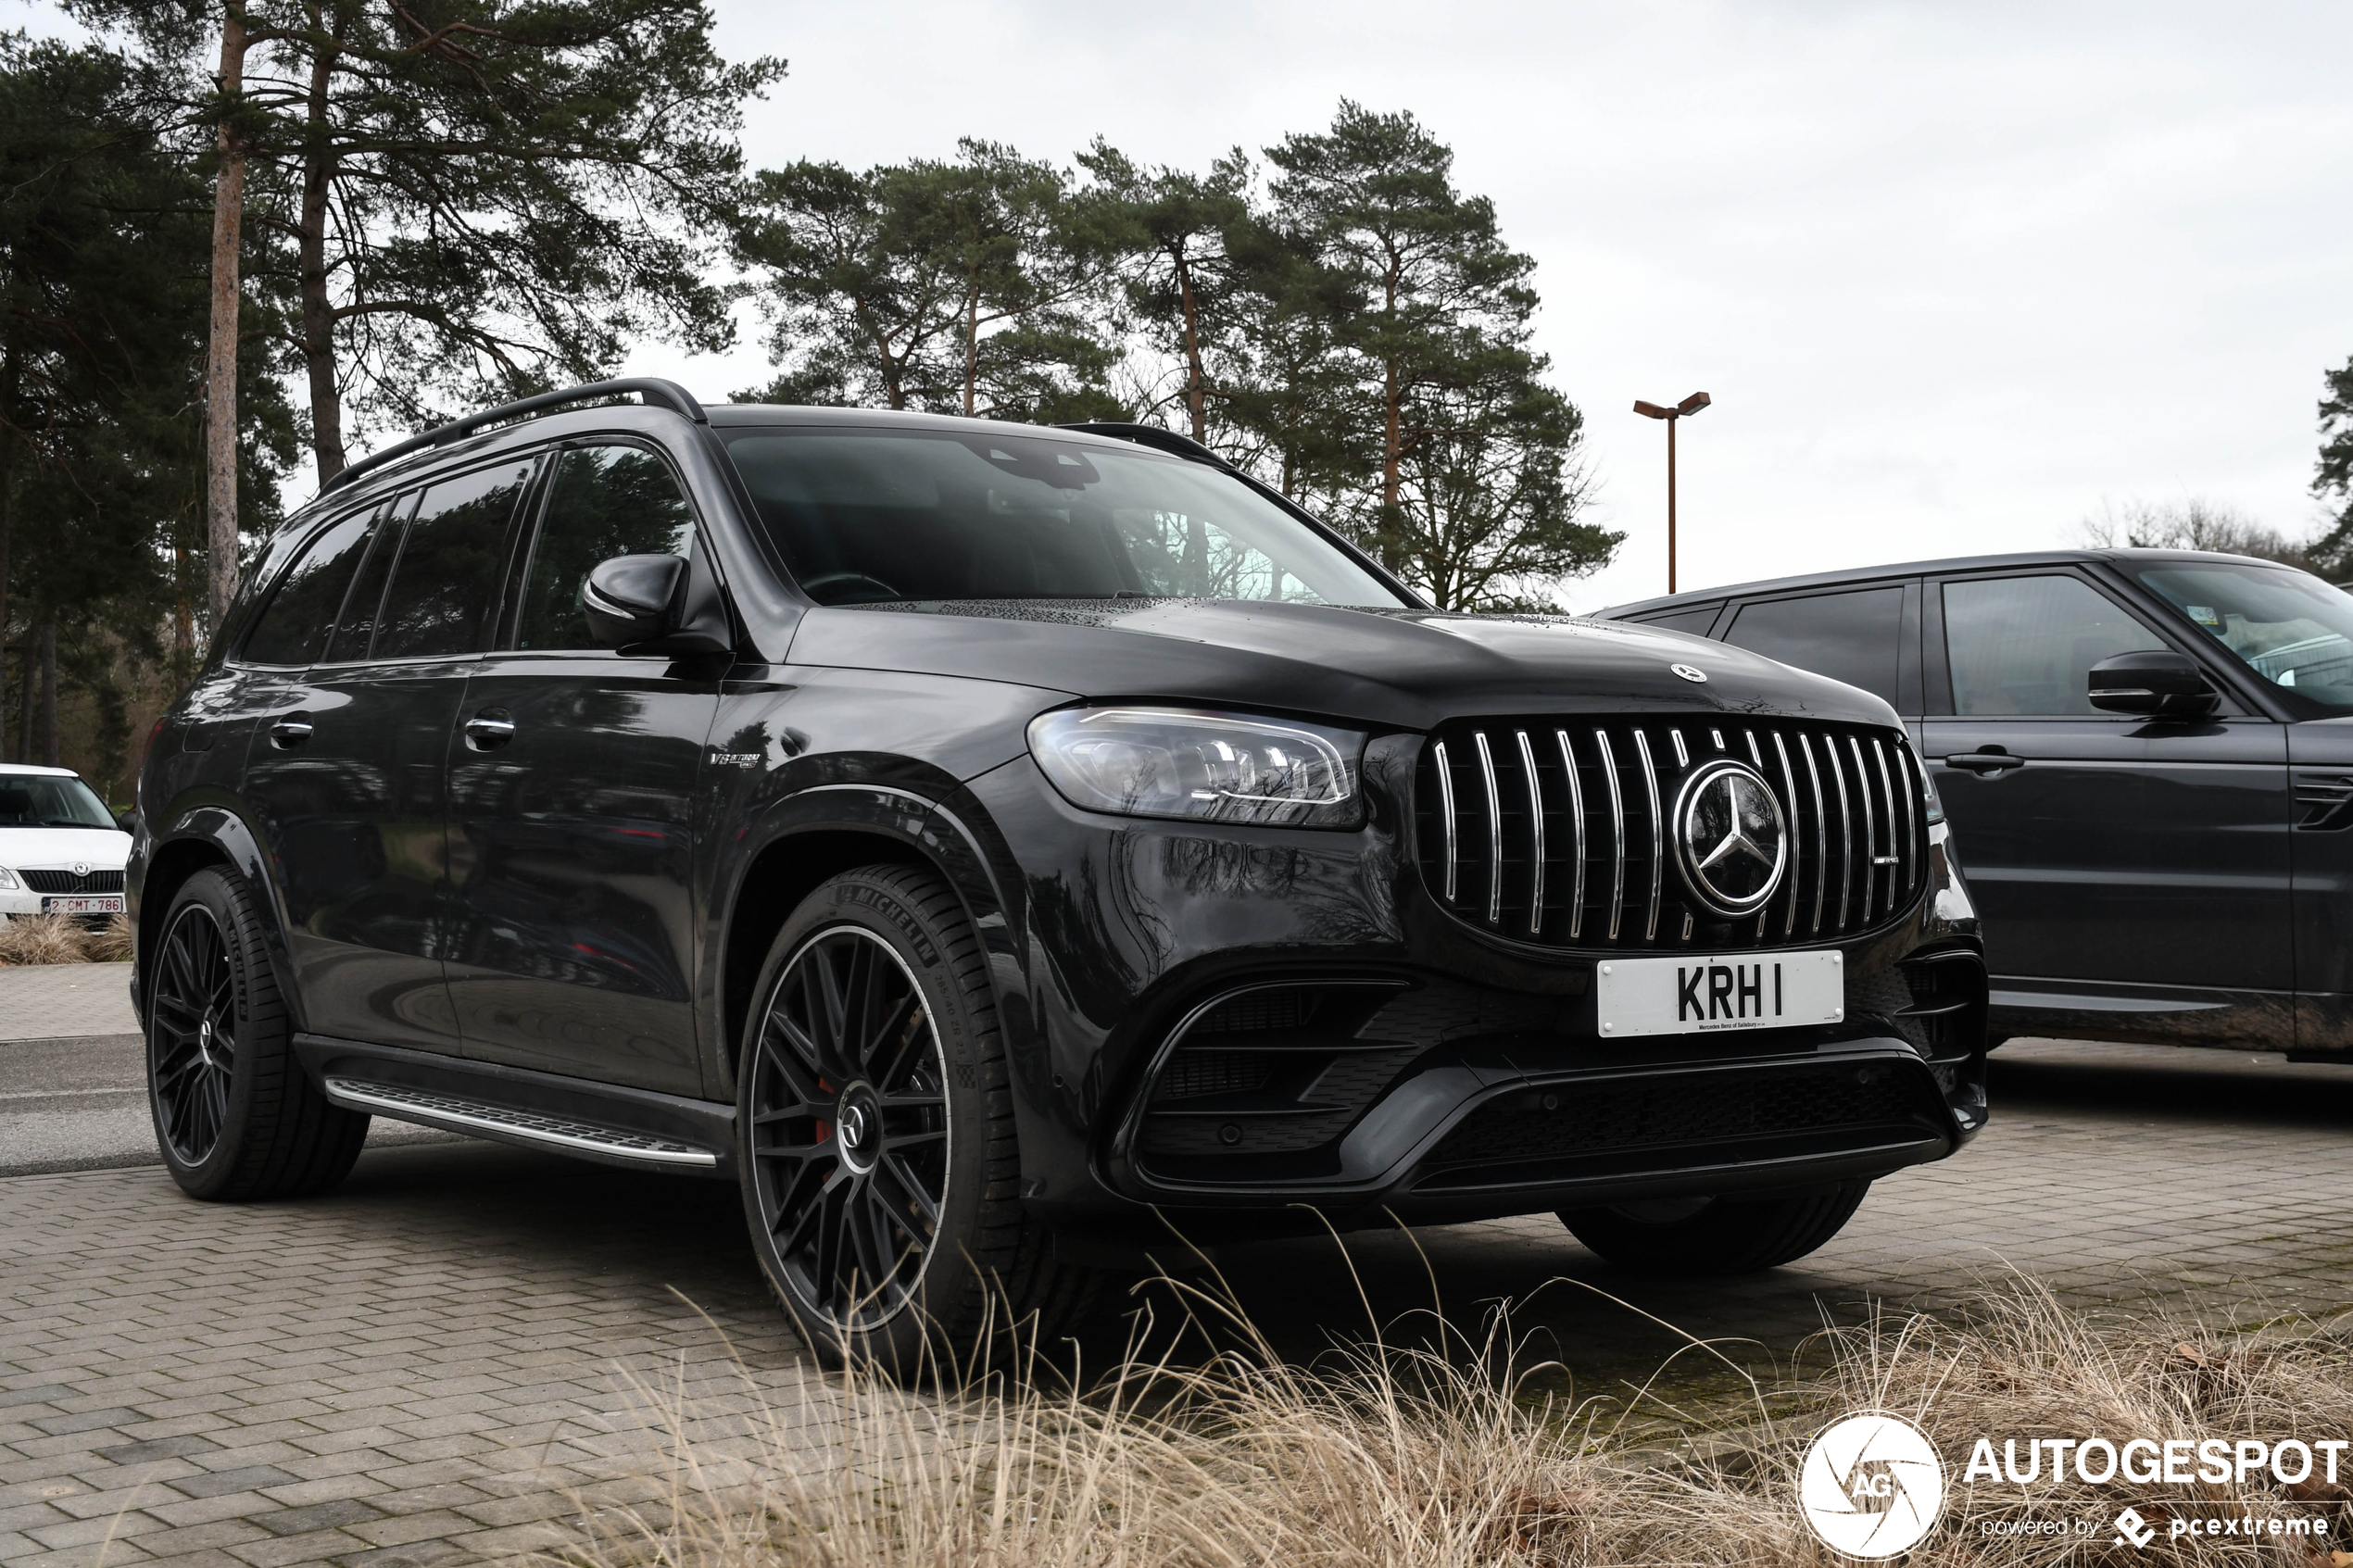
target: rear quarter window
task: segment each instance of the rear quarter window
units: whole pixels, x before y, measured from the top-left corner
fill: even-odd
[[[1894,705],[1897,699],[1904,592],[1900,584],[1751,603],[1741,608],[1722,640],[1779,661],[1860,687]]]

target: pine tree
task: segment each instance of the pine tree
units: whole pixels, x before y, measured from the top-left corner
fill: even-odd
[[[1107,387],[1120,331],[1111,302],[1120,252],[1119,209],[1102,192],[1076,185],[1068,172],[994,143],[964,139],[954,160],[921,160],[854,173],[836,165],[803,163],[758,175],[737,256],[761,275],[772,354],[786,373],[754,396],[781,400],[878,402],[889,407],[1049,422],[1118,416],[1126,411]]]
[[[342,0],[241,0],[246,62],[233,104],[211,94],[187,105],[193,121],[233,126],[245,160],[245,219],[261,240],[258,287],[282,290],[295,307],[273,330],[288,364],[306,381],[313,452],[321,481],[346,466],[352,419],[417,424],[448,410],[604,372],[637,337],[658,334],[701,351],[724,347],[731,335],[724,292],[706,277],[710,239],[733,220],[739,184],[739,106],[783,74],[774,59],[729,66],[711,47],[711,19],[702,0],[443,0],[430,8]],[[224,0],[72,0],[84,20],[128,26],[158,58],[192,62],[219,30]]]

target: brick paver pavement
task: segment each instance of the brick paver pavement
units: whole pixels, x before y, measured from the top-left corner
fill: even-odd
[[[123,963],[0,966],[0,1041],[74,1036],[94,1036],[135,1033],[139,1026],[128,995],[132,964]]]
[[[731,1189],[468,1143],[371,1150],[344,1189],[316,1201],[233,1208],[189,1203],[152,1167],[0,1180],[0,1562],[18,1568],[164,1561],[185,1564],[426,1563],[497,1555],[531,1546],[576,1495],[605,1504],[650,1497],[654,1438],[631,1377],[684,1391],[694,1410],[722,1423],[764,1398],[823,1426],[828,1399],[760,1287]],[[2353,1240],[2353,1069],[2290,1067],[2275,1059],[2026,1044],[1997,1058],[1997,1123],[1964,1157],[1883,1182],[1843,1236],[1802,1264],[1751,1281],[1642,1286],[1605,1268],[1543,1218],[1430,1230],[1418,1236],[1432,1267],[1399,1236],[1351,1241],[1375,1312],[1388,1317],[1428,1303],[1434,1271],[1453,1316],[1475,1322],[1481,1300],[1534,1296],[1517,1322],[1547,1330],[1582,1383],[1607,1385],[1673,1343],[1627,1309],[1555,1276],[1608,1290],[1700,1336],[1750,1336],[1777,1357],[1822,1320],[1878,1297],[1936,1306],[2013,1267],[2077,1302],[2158,1306],[2246,1318],[2290,1306],[2327,1313],[2353,1299],[2342,1282]],[[1289,1345],[1362,1322],[1364,1310],[1326,1243],[1260,1244],[1219,1256],[1244,1302]]]

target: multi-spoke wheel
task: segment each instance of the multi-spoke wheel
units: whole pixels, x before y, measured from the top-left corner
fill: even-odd
[[[754,992],[737,1085],[743,1187],[756,1252],[775,1292],[820,1354],[914,1376],[936,1351],[960,1361],[991,1327],[1053,1336],[1070,1326],[1086,1304],[1088,1275],[1052,1261],[1049,1238],[1024,1212],[1003,1046],[984,953],[959,900],[933,872],[877,865],[840,874],[812,893],[779,931]]]
[[[236,1004],[226,941],[210,909],[199,901],[180,907],[154,958],[150,995],[150,1043],[156,1122],[162,1142],[183,1165],[199,1166],[211,1155],[226,1123],[235,1050]]]
[[[241,1199],[297,1196],[331,1185],[349,1171],[363,1143],[370,1118],[330,1104],[295,1061],[288,1012],[263,949],[264,936],[245,884],[222,870],[201,870],[181,886],[157,927],[162,936],[143,959],[150,1107],[164,1161],[182,1188],[199,1198]]]
[[[787,961],[759,1031],[749,1097],[749,1150],[778,1261],[798,1294],[843,1328],[867,1333],[911,1306],[938,1232],[950,1166],[945,1073],[930,1010],[912,972],[883,936],[861,925],[841,925],[812,935]]]

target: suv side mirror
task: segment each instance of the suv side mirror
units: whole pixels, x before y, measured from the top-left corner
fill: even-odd
[[[684,655],[726,651],[732,645],[715,587],[699,581],[690,558],[668,553],[612,557],[593,568],[582,587],[581,606],[598,646],[631,653]]]
[[[2188,719],[2210,714],[2220,703],[2220,694],[2210,685],[2197,663],[2188,656],[2170,650],[2150,650],[2118,655],[2094,665],[2088,674],[2087,696],[2095,708],[2109,712]]]

